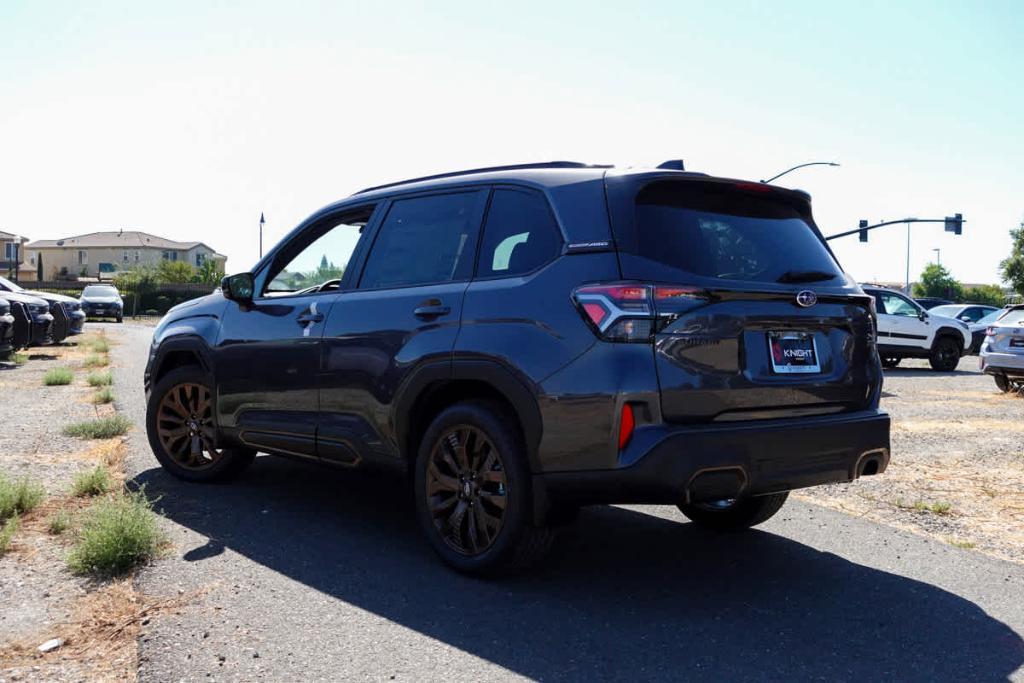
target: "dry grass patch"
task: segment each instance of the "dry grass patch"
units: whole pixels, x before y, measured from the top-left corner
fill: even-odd
[[[118,414],[110,416],[71,424],[64,427],[63,433],[68,436],[92,439],[108,439],[122,435],[128,431],[132,425],[130,419]]]
[[[75,545],[67,559],[68,566],[74,574],[106,577],[122,575],[154,558],[164,538],[152,507],[143,490],[121,493],[112,497],[100,499],[86,511]]]
[[[52,368],[45,373],[42,380],[44,385],[49,386],[56,386],[69,385],[73,382],[74,376],[73,371],[69,368]]]
[[[109,363],[109,358],[104,354],[89,354],[83,361],[83,366],[87,368],[93,368],[106,367]]]
[[[72,485],[72,494],[78,497],[91,497],[101,495],[110,491],[113,485],[113,481],[107,467],[101,464],[95,467],[77,474],[74,478]]]
[[[112,385],[113,381],[111,373],[108,371],[104,372],[90,373],[87,377],[87,383],[93,387],[103,387]]]
[[[0,472],[0,522],[16,515],[22,515],[36,508],[45,498],[45,489],[39,484],[31,481],[27,478],[23,478],[16,481],[12,480]]]
[[[115,399],[114,391],[109,387],[103,387],[91,397],[91,402],[100,405],[112,403]]]

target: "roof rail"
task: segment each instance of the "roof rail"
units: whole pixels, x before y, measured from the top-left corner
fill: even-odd
[[[553,161],[478,168],[443,173],[403,180],[366,188],[354,193],[356,195],[386,188],[423,181],[452,177],[500,171],[534,169],[603,168],[612,168],[612,165],[594,165],[569,161]]]

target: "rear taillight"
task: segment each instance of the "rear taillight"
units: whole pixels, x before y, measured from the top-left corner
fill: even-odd
[[[624,449],[629,442],[633,433],[635,426],[635,420],[631,404],[625,403],[622,407],[619,426],[618,444],[620,450]]]
[[[636,283],[614,283],[582,286],[573,292],[573,299],[583,316],[603,340],[618,342],[649,342],[666,321],[671,320],[682,312],[707,301],[708,297],[705,291],[693,287]]]

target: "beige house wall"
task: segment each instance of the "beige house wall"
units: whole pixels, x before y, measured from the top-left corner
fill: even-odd
[[[96,276],[100,263],[110,263],[118,270],[126,270],[138,266],[156,266],[166,257],[175,260],[163,250],[153,247],[125,248],[109,248],[43,247],[26,250],[25,261],[34,271],[37,266],[38,258],[42,255],[44,274],[44,278],[50,279],[65,269],[69,275],[80,275],[84,267],[88,276]],[[200,245],[188,250],[167,250],[176,253],[176,260],[185,261],[196,267],[196,255],[201,253],[204,259],[212,258],[216,252]],[[79,260],[79,251],[84,252],[84,263]]]

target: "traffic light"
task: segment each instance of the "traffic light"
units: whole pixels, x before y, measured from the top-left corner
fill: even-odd
[[[945,222],[944,227],[946,232],[952,232],[957,235],[962,235],[962,225],[963,221],[962,214],[958,213],[951,217],[949,216],[945,217]]]
[[[859,220],[859,242],[868,242],[868,229],[867,231],[868,221],[866,220]]]

